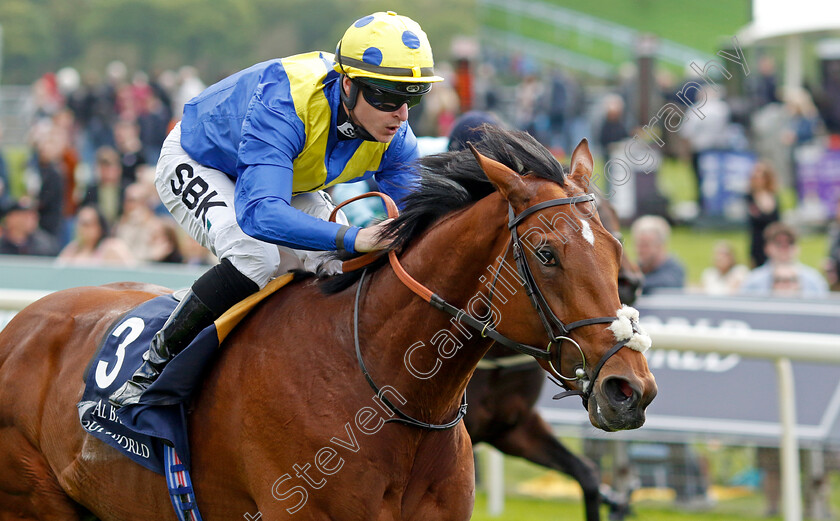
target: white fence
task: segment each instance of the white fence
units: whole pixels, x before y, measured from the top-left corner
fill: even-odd
[[[785,521],[802,521],[802,503],[799,481],[800,466],[796,428],[795,391],[791,360],[840,364],[840,335],[753,330],[725,330],[709,328],[704,330],[690,328],[646,323],[645,327],[650,334],[656,349],[686,351],[705,353],[729,353],[741,356],[775,360],[778,381],[780,416],[782,427],[781,459],[782,481],[783,517]],[[19,290],[0,290],[0,310],[18,310],[49,292],[43,291]],[[500,512],[502,507],[501,457],[491,458],[496,469],[491,471],[490,511]],[[0,314],[0,328],[8,321]]]
[[[775,361],[778,381],[780,416],[782,427],[781,460],[783,512],[785,521],[802,521],[802,504],[799,483],[800,464],[796,428],[795,391],[791,360],[833,363],[840,363],[840,335],[751,330],[739,331],[710,329],[702,331],[687,328],[649,324],[645,326],[652,338],[656,348],[683,351],[733,353],[741,356],[771,359]]]

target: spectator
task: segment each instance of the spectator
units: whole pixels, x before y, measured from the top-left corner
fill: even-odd
[[[615,143],[620,142],[627,138],[629,134],[624,124],[624,101],[619,95],[611,94],[604,98],[605,115],[599,134],[599,143],[606,161],[610,158],[610,147]]]
[[[822,132],[823,125],[816,108],[810,95],[806,90],[800,88],[786,91],[785,96],[785,107],[787,119],[786,126],[781,136],[781,146],[786,149],[787,157],[787,169],[790,173],[791,186],[798,192],[800,188],[796,165],[795,155],[798,147],[813,141],[818,134]]]
[[[728,295],[735,294],[746,277],[749,273],[749,269],[742,264],[738,264],[733,246],[727,241],[720,241],[715,246],[713,252],[713,266],[705,269],[701,276],[702,289],[707,293],[714,295]]]
[[[466,112],[472,109],[473,99],[473,77],[470,62],[467,58],[458,58],[454,74],[454,87],[459,99],[460,110]]]
[[[43,134],[39,132],[34,142],[35,154],[35,168],[28,171],[28,178],[29,196],[38,201],[39,227],[55,238],[59,239],[63,220],[65,184],[65,178],[62,165],[62,156],[64,149],[64,141],[58,129],[51,127],[45,127]]]
[[[564,131],[567,124],[567,117],[569,109],[569,101],[573,92],[573,86],[561,70],[558,69],[553,71],[550,81],[550,92],[548,96],[550,101],[548,109],[550,141],[551,148],[564,148]]]
[[[147,260],[154,262],[173,263],[184,263],[184,258],[181,252],[177,225],[173,222],[171,218],[165,218],[155,217],[153,221],[149,224],[150,232],[148,255]]]
[[[94,166],[94,179],[88,187],[82,201],[82,205],[95,205],[103,214],[109,224],[115,223],[122,211],[121,186],[121,176],[122,168],[118,152],[111,147],[101,147],[96,154],[96,162]]]
[[[751,272],[741,287],[741,294],[770,294],[775,290],[789,295],[793,290],[805,297],[821,296],[827,294],[829,287],[818,271],[799,262],[798,258],[797,235],[793,228],[781,222],[770,224],[765,231],[765,249],[768,259],[766,263]]]
[[[546,92],[546,88],[542,81],[534,74],[529,74],[524,79],[516,88],[515,93],[516,107],[515,116],[515,122],[518,128],[527,132],[533,136],[539,138],[539,118],[542,113],[542,109]]]
[[[836,206],[834,219],[829,226],[828,234],[829,238],[828,257],[826,263],[826,272],[828,281],[832,291],[840,291],[840,199],[838,199]]]
[[[20,199],[6,213],[2,222],[2,232],[0,232],[0,254],[15,255],[55,256],[59,250],[55,239],[38,227],[38,214],[35,206],[26,199]]]
[[[702,177],[699,169],[700,157],[703,152],[729,147],[726,138],[730,115],[730,109],[713,88],[705,86],[697,98],[706,99],[705,104],[699,105],[697,109],[704,115],[703,119],[690,111],[686,113],[684,122],[680,128],[682,134],[688,140],[691,150],[691,162],[696,180],[698,206],[702,214],[703,209],[702,186]]]
[[[114,132],[117,150],[120,155],[120,160],[122,167],[121,179],[123,188],[129,186],[128,185],[137,181],[137,170],[140,165],[146,164],[145,155],[143,149],[143,145],[140,139],[140,130],[138,124],[133,120],[121,120],[115,125]]]
[[[685,270],[681,263],[667,251],[670,237],[670,227],[665,219],[659,216],[647,215],[641,217],[634,222],[631,230],[638,257],[638,263],[645,276],[643,294],[648,294],[657,289],[664,288],[683,288],[685,284]]]
[[[771,166],[765,162],[759,162],[754,166],[749,183],[749,191],[746,196],[750,234],[750,260],[753,268],[763,265],[767,259],[765,251],[764,232],[769,225],[779,221],[779,207],[777,191],[777,177]]]
[[[796,267],[792,264],[783,263],[773,264],[772,279],[772,286],[771,293],[780,296],[796,296],[802,293],[802,285]]]
[[[424,102],[416,107],[409,112],[409,124],[413,127],[416,123],[418,127],[416,134],[420,136],[447,136],[451,131],[456,116],[460,111],[458,95],[450,80],[454,74],[448,65],[442,63],[440,73],[436,68],[436,73],[447,79],[438,85],[424,97]],[[414,110],[421,107],[420,111]]]
[[[786,131],[782,136],[783,144],[791,147],[795,147],[809,142],[816,136],[822,125],[818,112],[809,93],[803,89],[795,89],[785,93],[785,107],[788,113],[789,121]]]
[[[749,87],[752,97],[753,108],[758,109],[770,103],[774,103],[779,101],[777,94],[777,84],[774,58],[766,54],[759,59],[758,70],[759,74],[753,78]]]
[[[133,183],[126,187],[123,203],[123,212],[114,228],[113,235],[126,245],[135,259],[143,261],[152,261],[160,253],[155,251],[153,245],[157,218],[153,209],[158,200],[154,185],[146,185],[138,183]]]
[[[112,265],[131,266],[135,265],[135,260],[126,246],[121,240],[108,237],[108,225],[104,216],[95,206],[83,206],[78,213],[76,221],[76,235],[75,240],[66,246],[58,256],[58,264],[87,265],[91,266]]]
[[[76,193],[76,170],[80,160],[80,156],[76,147],[77,135],[75,116],[70,109],[63,107],[53,115],[49,132],[50,137],[55,141],[55,146],[59,151],[56,166],[57,170],[62,176],[62,205],[63,205],[58,243],[62,247],[70,241],[72,236],[73,220],[77,209],[75,197]]]
[[[168,132],[171,118],[171,111],[165,104],[159,96],[156,91],[153,90],[146,100],[146,104],[144,112],[138,117],[139,133],[140,141],[142,142],[144,159],[150,163],[154,163],[158,160],[163,142]]]
[[[2,152],[3,128],[1,123],[0,126],[0,216],[8,209],[14,205],[14,201],[12,197],[11,188],[10,177],[7,163]]]

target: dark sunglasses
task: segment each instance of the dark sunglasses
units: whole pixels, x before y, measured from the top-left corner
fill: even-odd
[[[361,91],[366,102],[376,109],[385,112],[393,112],[399,110],[406,103],[409,109],[418,104],[422,100],[422,95],[406,95],[389,92],[368,84],[356,83]]]

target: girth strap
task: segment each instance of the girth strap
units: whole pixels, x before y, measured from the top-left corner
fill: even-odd
[[[179,521],[202,521],[195,501],[195,497],[189,472],[178,456],[174,448],[169,445],[164,445],[164,470],[171,501],[176,515]]]

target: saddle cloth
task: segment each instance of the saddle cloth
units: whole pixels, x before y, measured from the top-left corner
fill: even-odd
[[[287,274],[273,280],[262,290],[239,303],[208,327],[198,334],[194,341],[166,365],[159,376],[142,395],[138,403],[117,409],[108,403],[108,397],[128,380],[142,363],[142,356],[147,350],[154,335],[164,324],[178,303],[173,295],[160,296],[145,302],[121,316],[109,329],[84,373],[85,385],[82,397],[77,406],[81,425],[88,433],[121,452],[132,460],[157,473],[164,474],[164,444],[172,445],[188,469],[190,462],[185,402],[199,385],[203,375],[214,359],[214,354],[224,339],[234,328],[258,303],[293,279],[293,274]]]

